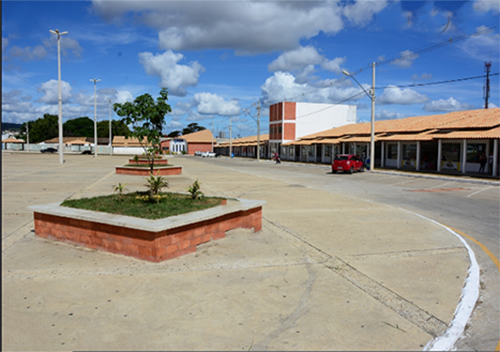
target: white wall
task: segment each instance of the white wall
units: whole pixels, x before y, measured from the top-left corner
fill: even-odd
[[[336,105],[326,104],[304,103],[296,103],[296,140],[304,136],[341,126],[348,124],[356,123],[356,106],[352,105]]]

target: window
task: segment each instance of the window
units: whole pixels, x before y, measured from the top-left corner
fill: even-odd
[[[467,154],[466,159],[468,163],[479,163],[479,158],[481,154],[486,152],[486,144],[467,144]]]

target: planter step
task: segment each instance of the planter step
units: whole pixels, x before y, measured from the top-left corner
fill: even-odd
[[[118,174],[135,175],[146,176],[146,177],[150,175],[150,168],[143,167],[123,166],[115,166],[115,173]],[[165,166],[163,167],[154,167],[154,171],[153,173],[155,176],[160,175],[160,176],[173,175],[177,175],[182,173],[182,166]]]

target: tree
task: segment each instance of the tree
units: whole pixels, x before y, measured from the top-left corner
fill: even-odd
[[[166,136],[169,137],[173,138],[177,137],[181,135],[181,131],[178,130],[174,131],[173,131]]]
[[[188,124],[188,126],[182,130],[182,135],[186,135],[191,133],[203,130],[207,129],[206,128],[202,126],[200,126],[196,123],[190,123],[192,124]]]
[[[171,107],[166,102],[168,99],[168,92],[167,88],[162,88],[156,101],[150,94],[145,94],[138,97],[132,103],[128,102],[122,104],[114,103],[113,107],[118,116],[124,117],[121,121],[127,125],[132,125],[132,131],[124,136],[129,137],[135,137],[138,141],[144,150],[150,165],[150,170],[153,174],[154,166],[154,158],[155,152],[160,150],[160,145],[163,127],[165,120],[165,115],[171,111]]]
[[[63,124],[63,133],[64,137],[94,137],[94,121],[88,117],[78,117],[80,118],[71,119],[67,121]]]
[[[50,139],[54,138],[58,136],[58,116],[56,115],[44,114],[43,118],[40,118],[34,121],[29,121],[29,131],[30,143],[39,143],[44,141]],[[26,123],[23,123],[21,129],[23,133],[22,138],[26,138]]]
[[[130,131],[126,124],[121,120],[112,120],[112,138],[115,136],[123,136],[130,135]],[[109,138],[109,120],[97,121],[97,132],[98,138]]]

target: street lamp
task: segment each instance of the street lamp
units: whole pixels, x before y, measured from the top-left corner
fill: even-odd
[[[100,81],[100,79],[96,79],[94,78],[89,80],[94,82],[94,158],[97,158],[97,129],[96,110],[96,83]]]
[[[58,113],[59,141],[59,160],[62,165],[64,163],[63,150],[63,137],[62,114],[62,106],[61,83],[61,76],[60,53],[60,37],[69,33],[67,32],[61,32],[57,29],[55,30],[48,30],[53,34],[57,36],[58,58],[58,103],[59,109]]]
[[[111,112],[111,100],[107,100],[109,101],[109,145],[110,157],[112,154],[112,129]]]
[[[372,64],[372,86],[370,94],[366,91],[356,79],[355,77],[345,70],[342,71],[342,73],[354,79],[354,81],[358,84],[371,100],[371,128],[370,151],[370,171],[374,171],[375,167],[375,141],[374,137],[375,113],[375,61]]]

